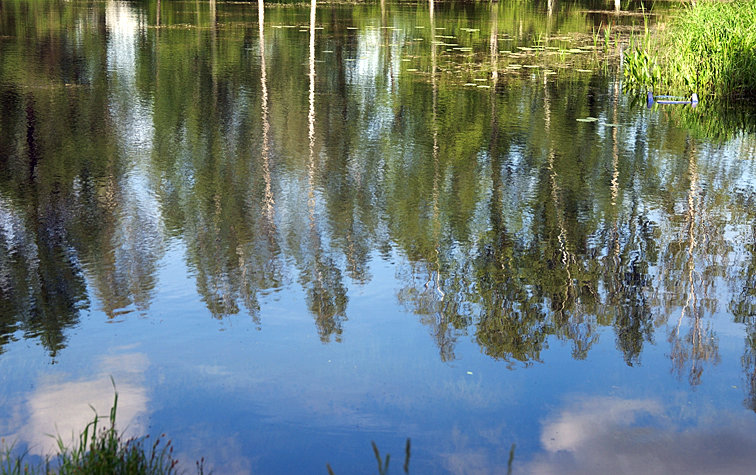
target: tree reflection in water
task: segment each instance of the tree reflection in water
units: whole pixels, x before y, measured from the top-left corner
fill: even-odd
[[[71,18],[93,17],[76,40],[41,13],[54,7],[46,2],[34,3],[36,24],[12,21],[25,15],[15,4],[0,11],[4,33],[26,38],[29,45],[1,42],[0,227],[0,345],[6,344],[17,329],[41,340],[52,355],[64,347],[65,328],[76,324],[80,311],[93,305],[111,318],[149,309],[158,285],[156,274],[168,241],[181,241],[197,293],[216,319],[244,312],[263,327],[266,296],[296,281],[323,341],[340,340],[349,311],[348,291],[371,282],[371,265],[378,259],[396,261],[396,299],[427,326],[443,361],[454,360],[457,341],[469,334],[485,354],[513,365],[538,363],[552,340],[568,341],[574,358],[585,359],[601,336],[611,331],[627,365],[640,365],[644,347],[661,330],[668,336],[673,368],[693,385],[700,383],[704,368],[720,358],[711,318],[728,310],[747,332],[743,367],[754,388],[754,272],[753,189],[730,193],[738,177],[751,172],[747,161],[732,158],[754,150],[752,135],[733,135],[722,154],[669,124],[628,107],[616,81],[599,74],[555,82],[542,75],[533,83],[502,68],[498,41],[513,19],[506,8],[495,6],[481,32],[487,88],[463,88],[446,73],[453,58],[435,39],[437,25],[448,19],[433,6],[406,26],[424,41],[411,41],[390,28],[408,19],[381,3],[381,28],[345,29],[359,19],[338,8],[318,7],[311,2],[307,43],[281,23],[296,23],[297,9],[253,12],[231,5],[212,5],[210,15],[162,4],[159,28],[148,28],[139,6],[124,6],[124,12],[64,4]],[[131,78],[115,77],[107,60],[120,54],[102,33],[117,16],[136,12]],[[242,27],[224,26],[216,9],[239,8]],[[22,73],[9,59],[29,49],[35,50]],[[417,75],[397,65],[409,52],[417,53]],[[531,29],[548,33],[559,25],[527,17]],[[134,143],[133,130],[145,132],[145,144]],[[748,233],[732,236],[743,222],[751,223]],[[575,121],[586,116],[602,118],[594,124]],[[732,296],[727,310],[717,304],[725,296]],[[183,21],[197,23],[187,28],[170,28]],[[328,25],[330,33],[321,35],[318,24]]]

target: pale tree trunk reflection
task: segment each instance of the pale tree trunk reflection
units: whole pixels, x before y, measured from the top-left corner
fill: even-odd
[[[703,288],[705,300],[706,298],[707,277],[696,269],[696,259],[701,239],[706,239],[707,228],[703,214],[703,200],[700,187],[695,143],[690,139],[687,148],[689,189],[687,195],[687,206],[683,229],[684,237],[680,242],[685,245],[683,249],[685,260],[681,274],[682,287],[685,297],[677,322],[669,338],[672,347],[670,357],[676,372],[681,376],[687,367],[689,384],[694,385],[700,384],[705,362],[711,362],[715,364],[719,362],[718,342],[711,326],[704,323],[703,319],[705,308],[702,304],[697,285]],[[680,334],[686,319],[689,328],[687,334]]]
[[[316,125],[315,102],[315,64],[316,0],[312,0],[310,8],[308,74],[309,85],[308,90],[308,153],[307,170],[308,192],[308,216],[310,236],[309,242],[310,248],[305,276],[308,305],[316,320],[316,324],[321,340],[327,343],[333,335],[339,342],[347,303],[346,290],[342,282],[342,275],[337,265],[323,249],[317,218],[316,173],[319,167],[319,162],[315,144]]]
[[[263,212],[271,238],[275,233],[275,211],[274,207],[275,203],[272,191],[272,183],[270,167],[270,131],[268,97],[267,70],[266,64],[265,51],[264,18],[264,2],[260,0],[258,4],[259,30],[259,41],[261,68],[261,108],[262,130],[262,150],[261,154],[264,185]]]

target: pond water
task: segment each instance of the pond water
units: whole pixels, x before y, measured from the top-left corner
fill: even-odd
[[[702,106],[646,107],[645,98],[623,93],[618,59],[630,33],[643,30],[643,16],[606,12],[604,2],[444,4],[282,5],[266,5],[261,24],[257,5],[197,2],[17,1],[0,2],[0,436],[33,461],[55,449],[50,433],[68,437],[113,403],[112,375],[119,394],[119,424],[132,435],[167,433],[186,471],[202,456],[216,473],[327,473],[375,473],[371,441],[391,457],[392,473],[402,473],[406,438],[411,438],[411,473],[747,473],[756,463],[756,137],[749,113],[720,116]]]

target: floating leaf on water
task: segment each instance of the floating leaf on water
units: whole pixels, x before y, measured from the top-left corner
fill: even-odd
[[[402,62],[410,62],[411,60],[412,59],[408,59],[404,58],[406,59],[401,59]]]
[[[571,53],[576,53],[574,54],[583,53],[587,52],[581,49],[575,48],[573,48],[568,50]]]
[[[621,124],[611,123],[605,123],[604,125],[608,127],[619,127],[620,125]]]
[[[348,27],[345,29],[350,30],[356,30],[359,28],[355,27]]]
[[[488,80],[489,79],[483,78],[474,78],[473,81],[484,82]]]
[[[477,85],[478,88],[489,88],[492,86],[488,85]]]
[[[551,75],[558,74],[555,71],[551,70],[544,70],[543,73],[545,75]]]
[[[590,117],[582,118],[575,119],[579,122],[594,122],[598,121],[598,119],[594,117]]]
[[[475,87],[478,85],[474,83],[465,83],[464,86],[470,86]]]
[[[588,73],[592,72],[592,70],[586,69],[576,69],[577,72]]]
[[[471,371],[467,371],[468,376],[469,375],[473,375],[473,372]]]
[[[426,27],[424,26],[415,26],[415,28],[419,29],[423,29]]]
[[[281,29],[284,27],[280,25],[273,25],[273,28],[280,29]]]
[[[413,38],[413,41],[424,41],[424,39],[422,38]]]
[[[447,28],[443,27],[435,27],[436,30],[444,30]]]
[[[326,50],[322,51],[322,53],[332,53],[335,51],[329,50]]]
[[[416,72],[419,70],[415,68],[409,68],[405,71],[412,72]]]
[[[296,28],[299,26],[295,25],[284,25],[283,28]]]
[[[502,50],[498,52],[501,54],[510,54],[513,52],[510,50]]]
[[[473,51],[473,48],[471,47],[462,47],[457,49],[464,52],[469,52]]]

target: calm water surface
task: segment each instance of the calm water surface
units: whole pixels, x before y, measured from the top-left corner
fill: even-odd
[[[584,473],[750,473],[756,465],[756,147],[752,115],[719,118],[703,107],[651,108],[622,92],[617,47],[591,32],[608,23],[623,35],[642,24],[642,17],[591,12],[605,3],[554,4],[505,1],[480,5],[374,4],[355,6],[267,6],[261,25],[256,5],[192,2],[38,1],[0,2],[0,435],[34,459],[54,449],[53,432],[68,436],[93,417],[89,404],[106,414],[114,396],[109,376],[118,384],[120,424],[133,434],[168,434],[187,470],[203,455],[217,473],[325,473],[328,462],[336,473],[372,473],[377,469],[369,442],[392,454],[392,469],[400,473],[406,437],[412,438],[412,473],[506,473]]]

